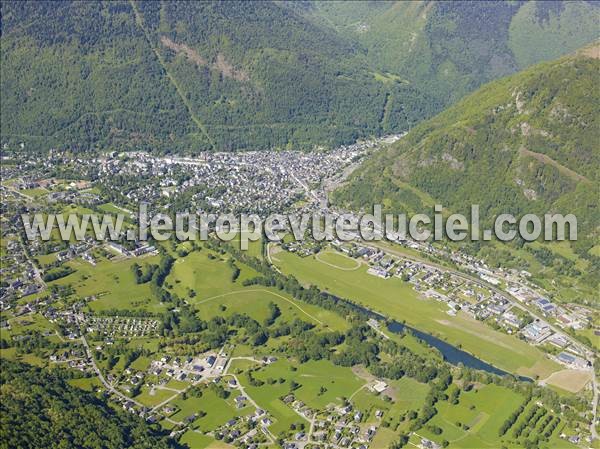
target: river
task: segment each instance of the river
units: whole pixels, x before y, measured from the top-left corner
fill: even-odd
[[[483,371],[500,376],[511,375],[513,374],[500,369],[476,357],[471,354],[456,347],[430,334],[423,332],[401,323],[393,320],[388,320],[388,324],[387,329],[394,333],[401,333],[406,330],[415,336],[438,350],[446,361],[454,365],[462,364],[463,366]],[[381,322],[386,320],[385,316],[357,304],[338,298],[338,300],[343,301],[370,317],[375,319]],[[529,377],[517,376],[519,380],[529,382],[534,381]]]

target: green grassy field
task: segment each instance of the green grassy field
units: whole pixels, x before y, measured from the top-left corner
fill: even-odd
[[[248,246],[247,250],[243,250],[249,255],[261,259],[262,257],[262,237],[258,237],[260,239],[252,241],[248,240]],[[229,242],[235,248],[241,251],[241,240],[240,235]],[[252,236],[248,233],[246,233],[246,239]]]
[[[236,290],[214,297],[192,302],[200,312],[200,316],[207,319],[217,316],[228,316],[234,313],[245,313],[259,322],[263,322],[268,314],[268,304],[273,302],[280,308],[282,316],[277,320],[289,322],[297,318],[311,323],[317,326],[328,327],[337,330],[344,330],[349,327],[348,323],[335,313],[296,300],[274,289],[255,287],[247,287],[243,289]],[[226,310],[221,310],[223,306]]]
[[[507,371],[524,375],[546,377],[551,373],[558,370],[559,366],[547,359],[541,351],[515,338],[496,331],[461,312],[455,318],[446,313],[447,305],[431,300],[420,299],[410,285],[395,277],[385,280],[368,274],[366,265],[354,271],[341,270],[320,262],[313,257],[302,258],[288,252],[278,252],[273,261],[281,268],[284,273],[293,275],[306,284],[313,284],[334,294],[357,302],[396,320],[404,321],[420,330],[434,334],[492,364]]]
[[[436,404],[437,413],[431,420],[429,424],[439,427],[443,430],[440,435],[436,435],[429,430],[427,426],[416,433],[439,443],[443,440],[450,441],[450,447],[463,448],[497,448],[499,444],[498,430],[506,418],[523,403],[524,398],[518,394],[506,388],[493,385],[487,385],[480,389],[474,389],[469,392],[461,392],[458,405],[453,405],[446,401],[441,401]]]
[[[35,256],[35,258],[42,268],[44,266],[52,263],[56,261],[57,255],[59,253],[52,253],[48,254]]]
[[[26,189],[19,191],[23,194],[37,199],[38,198],[42,197],[48,194],[49,192],[47,189],[43,188],[39,187],[41,188],[36,188]]]
[[[217,397],[215,393],[210,390],[204,390],[201,400],[197,403],[183,404],[186,408],[186,411],[191,411],[186,415],[182,414],[177,416],[182,419],[191,414],[196,405],[201,404],[201,410],[207,413],[206,415],[194,421],[193,427],[203,432],[212,431],[224,424],[229,420],[233,418],[251,413],[253,411],[250,406],[238,411],[233,404],[233,395],[226,400]]]
[[[131,363],[130,368],[134,370],[141,371],[147,370],[151,362],[151,358],[142,356],[136,359]]]
[[[3,338],[6,338],[25,333],[25,332],[34,331],[40,332],[47,331],[55,332],[55,328],[54,324],[48,321],[44,316],[39,313],[35,313],[9,319],[11,329],[2,329],[1,333]],[[6,317],[6,314],[2,315]]]
[[[245,313],[260,322],[266,318],[270,301],[277,304],[281,311],[280,320],[290,321],[296,318],[321,326],[343,331],[348,328],[348,324],[341,316],[313,305],[303,303],[292,298],[286,294],[275,289],[253,286],[244,287],[242,283],[244,279],[258,275],[255,271],[248,266],[237,263],[241,271],[238,279],[232,283],[231,270],[224,259],[217,258],[211,259],[208,254],[216,255],[212,252],[205,249],[201,251],[196,251],[176,261],[170,274],[167,278],[167,283],[172,286],[172,291],[183,297],[189,296],[190,289],[195,292],[195,296],[187,300],[194,305],[203,319],[209,319],[215,316],[228,316],[234,313]]]
[[[130,269],[133,263],[144,263],[155,264],[159,262],[158,256],[152,256],[141,259],[122,259],[117,261],[101,260],[94,266],[82,260],[78,259],[68,262],[69,266],[77,271],[50,284],[64,285],[71,284],[75,290],[77,296],[82,297],[97,296],[96,300],[89,303],[89,307],[93,310],[122,309],[142,309],[151,312],[162,312],[166,309],[157,301],[151,293],[149,283],[143,284],[136,284],[133,274]]]
[[[130,213],[126,211],[120,207],[115,205],[112,203],[106,203],[99,206],[97,207],[102,211],[108,213],[117,215],[120,214],[124,215],[125,217],[129,217]]]
[[[100,380],[96,377],[91,377],[87,378],[72,379],[67,382],[71,385],[77,387],[86,391],[92,391],[97,388],[101,388],[104,389],[104,387]]]
[[[193,430],[190,430],[183,434],[180,440],[180,443],[188,445],[190,449],[203,449],[208,447],[216,441],[212,437],[204,435]]]
[[[302,386],[292,392],[296,398],[304,402],[308,407],[320,409],[331,403],[339,405],[343,397],[348,397],[364,385],[365,381],[357,376],[348,368],[336,366],[328,361],[312,361],[302,364],[296,364],[286,360],[279,360],[253,373],[254,379],[264,380],[265,384],[259,387],[249,385],[247,377],[241,374],[238,378],[250,396],[263,408],[271,413],[277,420],[270,429],[275,434],[289,430],[291,423],[306,422],[288,406],[283,403],[279,398],[290,393],[290,382],[294,381]],[[266,380],[270,378],[278,381],[271,385]],[[284,383],[279,383],[279,378],[284,379]],[[294,365],[298,369],[295,371],[291,370]],[[325,392],[320,392],[321,387],[325,388]]]
[[[179,411],[170,417],[176,421],[183,421],[187,417],[191,415],[200,411],[205,411],[204,404],[204,396],[199,398],[195,397],[190,397],[183,399],[179,397],[169,405],[174,405],[178,407]]]
[[[146,406],[153,407],[159,404],[173,396],[176,393],[170,390],[156,389],[151,394],[151,390],[149,387],[143,386],[141,392],[135,398],[136,401],[140,402]]]
[[[205,299],[230,292],[233,287],[242,288],[242,280],[258,275],[255,271],[248,267],[240,267],[240,277],[232,283],[232,270],[226,263],[228,257],[219,255],[210,250],[204,248],[200,251],[195,251],[182,258],[177,259],[165,282],[172,286],[172,291],[176,293],[181,297],[187,297],[189,289],[194,290],[197,299]]]
[[[362,264],[357,260],[338,252],[330,251],[323,251],[314,256],[318,261],[325,264],[342,270],[346,270],[350,271],[358,269]]]
[[[397,380],[389,381],[390,389],[386,391],[386,395],[389,394],[392,399],[392,402],[385,401],[381,395],[371,392],[368,388],[364,388],[357,392],[352,398],[352,402],[356,408],[364,412],[367,422],[376,422],[375,414],[378,409],[384,412],[384,417],[391,425],[399,423],[400,414],[408,410],[419,410],[429,390],[429,386],[418,382],[413,379],[406,377]]]

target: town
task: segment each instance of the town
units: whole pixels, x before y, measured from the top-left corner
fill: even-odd
[[[125,232],[136,227],[135,206],[144,201],[154,211],[173,211],[183,206],[192,211],[270,214],[274,212],[326,212],[338,216],[348,211],[330,204],[329,192],[347,178],[360,159],[403,137],[399,135],[344,146],[332,151],[270,151],[179,156],[112,152],[87,158],[54,151],[36,162],[4,150],[2,158],[23,161],[2,166],[2,282],[0,296],[2,338],[9,354],[77,372],[73,383],[101,396],[126,411],[168,429],[172,438],[188,441],[207,438],[247,449],[273,444],[289,449],[376,447],[390,436],[390,428],[401,429],[416,416],[418,407],[409,400],[411,389],[425,389],[422,383],[407,384],[344,367],[335,385],[321,376],[319,361],[299,369],[293,347],[289,347],[290,329],[269,330],[268,335],[248,335],[247,323],[239,315],[247,312],[240,304],[231,306],[223,299],[253,285],[252,269],[224,250],[191,242],[147,242],[127,240]],[[356,236],[355,240],[259,242],[248,252],[267,262],[278,273],[295,271],[282,262],[284,253],[300,259],[319,272],[326,268],[351,273],[364,273],[367,279],[408,288],[419,302],[443,311],[442,323],[458,319],[479,323],[491,332],[532,348],[554,367],[541,377],[534,373],[525,377],[541,385],[563,382],[586,399],[597,391],[593,362],[595,354],[587,336],[599,336],[597,312],[587,301],[558,301],[524,269],[497,267],[459,248],[407,240],[391,242],[363,241]],[[55,233],[48,242],[26,240],[20,213],[123,213],[126,227],[118,241],[96,241],[88,233],[83,240],[64,242]],[[435,425],[406,431],[411,444],[424,448],[442,447],[444,440]],[[288,325],[328,328],[317,312],[296,304]],[[386,345],[396,337],[385,326],[386,315],[368,321],[369,338]],[[591,437],[583,422],[566,427],[559,438],[583,444]],[[198,308],[203,324],[191,320],[190,330],[182,330],[188,307]],[[576,377],[567,382],[553,373],[560,369]],[[287,298],[267,309],[271,313],[293,300]],[[424,344],[406,332],[402,341],[414,338],[413,349]],[[595,423],[595,410],[578,416]],[[264,342],[265,338],[274,345],[253,346],[251,341]],[[255,321],[270,322],[262,310]],[[314,378],[322,385],[302,385]],[[208,272],[201,284],[193,281]],[[461,433],[470,430],[461,422]],[[471,387],[465,382],[465,396]]]

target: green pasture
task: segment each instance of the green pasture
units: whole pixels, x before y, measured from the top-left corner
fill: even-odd
[[[107,260],[100,260],[95,267],[80,259],[69,261],[68,265],[77,271],[50,284],[63,285],[70,284],[78,297],[85,297],[96,296],[96,300],[90,302],[89,306],[93,311],[112,309],[125,309],[130,310],[141,309],[152,312],[163,312],[166,308],[156,300],[151,292],[149,283],[143,284],[136,284],[131,268],[132,263],[140,263],[140,259],[133,259]],[[159,256],[152,256],[142,259],[143,263],[158,264]]]
[[[463,349],[500,368],[523,375],[545,377],[560,368],[557,364],[548,360],[542,352],[532,346],[513,337],[496,331],[463,313],[459,313],[456,317],[448,316],[446,304],[431,300],[421,299],[409,284],[395,277],[386,280],[368,274],[366,265],[354,271],[341,270],[321,263],[313,256],[303,258],[288,252],[278,252],[277,257],[279,267],[287,274],[293,275],[306,284],[313,284],[338,296],[349,299],[397,320],[406,322],[417,329],[431,333],[456,345],[460,345]]]

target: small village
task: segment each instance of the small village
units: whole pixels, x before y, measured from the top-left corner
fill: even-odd
[[[500,273],[501,277],[480,261],[474,265],[471,260],[465,265],[476,277],[466,277],[434,265],[387,253],[384,249],[359,243],[351,243],[335,240],[330,244],[337,250],[368,265],[367,273],[383,279],[397,277],[410,284],[424,297],[448,304],[447,314],[454,316],[459,310],[491,326],[508,334],[519,334],[529,342],[551,353],[552,358],[565,366],[578,369],[589,369],[589,362],[585,359],[590,356],[580,345],[572,344],[566,334],[552,330],[551,323],[559,328],[577,330],[587,326],[592,317],[591,311],[584,307],[573,305],[557,306],[527,285],[526,277],[518,273]],[[284,245],[287,250],[304,257],[318,253],[323,247],[310,241]],[[507,285],[506,293],[496,288],[501,282]],[[539,318],[535,318],[531,312],[539,312]]]

